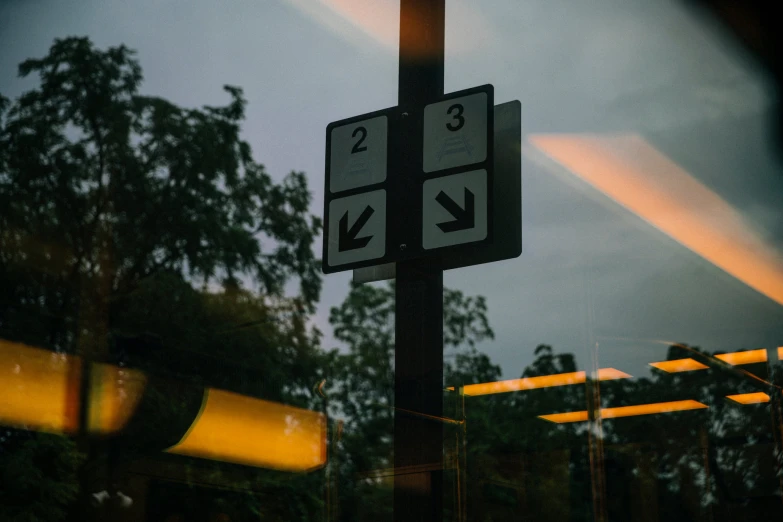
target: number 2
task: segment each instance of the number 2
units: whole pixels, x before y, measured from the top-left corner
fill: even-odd
[[[360,138],[354,145],[351,151],[352,154],[368,150],[367,149],[367,146],[361,146],[367,136],[367,131],[365,127],[360,126],[355,129],[352,134],[352,137],[355,138],[357,134],[361,134]]]
[[[454,104],[447,109],[447,114],[451,115],[456,109],[456,114],[452,117],[458,122],[455,126],[450,122],[446,125],[448,130],[453,131],[457,131],[463,127],[465,122],[463,115],[464,108],[462,104]]]

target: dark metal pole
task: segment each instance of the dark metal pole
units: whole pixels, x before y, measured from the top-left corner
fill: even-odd
[[[442,418],[443,400],[443,274],[439,258],[399,262],[396,267],[395,407]],[[401,0],[399,75],[399,108],[410,116],[402,120],[403,129],[396,149],[389,152],[398,156],[402,168],[394,174],[401,177],[401,184],[415,190],[406,191],[410,201],[409,219],[418,219],[421,206],[420,184],[415,183],[413,177],[422,175],[422,132],[418,110],[443,94],[445,0]],[[396,411],[394,426],[394,520],[410,522],[442,520],[443,469],[443,427],[441,423]]]

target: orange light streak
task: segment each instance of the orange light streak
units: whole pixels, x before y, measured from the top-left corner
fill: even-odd
[[[541,419],[556,423],[562,423],[583,422],[588,420],[588,415],[587,411],[577,411],[573,412],[560,413],[537,416]]]
[[[739,352],[734,352],[716,355],[714,357],[732,365],[740,365],[764,362],[767,362],[767,354],[766,349],[757,349],[759,350],[754,350]]]
[[[528,138],[532,145],[604,194],[700,256],[742,282],[783,306],[783,257],[746,223],[740,214],[723,199],[637,135],[602,136],[598,135],[538,135]]]
[[[319,4],[374,39],[385,47],[395,50],[399,42],[399,7],[394,5],[394,2],[387,0],[375,0],[358,2],[351,0],[319,0],[315,2],[308,0],[303,1],[299,0],[296,4],[308,3]],[[316,19],[323,19],[322,15]]]
[[[699,370],[707,369],[707,366],[691,358],[648,363],[652,366],[660,370],[670,373],[675,373]]]
[[[288,4],[320,26],[329,30],[335,35],[357,46],[365,47],[367,37],[379,44],[382,49],[396,54],[399,50],[400,38],[400,6],[398,0],[287,0]],[[479,49],[486,45],[487,36],[494,33],[491,25],[480,9],[468,3],[457,3],[448,6],[448,14],[449,22],[447,31],[459,34],[459,38],[447,38],[448,52],[461,54]],[[428,57],[431,53],[431,48],[420,41],[414,39],[408,42],[408,47],[402,50],[403,54],[416,58]],[[427,30],[414,3],[411,20],[404,24],[417,32]]]
[[[551,387],[579,384],[586,382],[586,371],[574,372],[516,379],[468,385],[464,386],[464,395],[475,396]],[[613,368],[603,368],[598,370],[598,380],[605,381],[632,377],[631,375]]]
[[[708,408],[708,406],[694,400],[683,400],[681,401],[676,401],[656,403],[619,407],[601,409],[601,416],[606,419],[623,417],[644,415],[682,411]]]
[[[728,395],[727,398],[735,402],[742,404],[748,404],[765,403],[770,401],[770,396],[763,392],[755,392],[751,393],[746,393],[742,394]]]
[[[709,407],[694,400],[676,401],[608,408],[604,408],[600,410],[601,418],[606,419],[635,416],[701,409],[705,409]],[[560,413],[537,416],[541,419],[556,423],[584,422],[588,420],[587,411],[578,411],[574,412]]]

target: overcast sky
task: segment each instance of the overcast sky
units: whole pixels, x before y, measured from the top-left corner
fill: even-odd
[[[769,138],[770,93],[763,77],[712,20],[686,9],[682,0],[614,0],[447,0],[445,91],[493,83],[497,103],[517,99],[522,102],[523,142],[540,133],[636,134],[735,208],[783,266],[783,166]],[[276,179],[295,169],[307,172],[314,195],[313,214],[322,214],[325,126],[332,121],[396,105],[398,2],[391,0],[187,0],[0,0],[0,92],[15,97],[32,83],[16,78],[16,65],[25,58],[43,56],[55,37],[87,34],[100,48],[123,43],[136,50],[146,78],[142,90],[186,106],[225,103],[222,84],[243,86],[249,104],[244,133],[258,159]],[[665,346],[652,341],[679,341],[717,350],[783,346],[783,307],[724,272],[552,162],[544,161],[528,142],[523,160],[523,255],[515,260],[446,272],[445,285],[487,296],[497,340],[480,346],[502,367],[505,377],[518,377],[538,343],[552,344],[556,350],[576,353],[582,367],[589,365],[586,348],[598,339],[600,364],[642,376],[648,362],[665,358]],[[350,273],[325,276],[322,303],[316,321],[327,334],[325,345],[333,344],[326,319],[329,307],[339,303],[347,291]]]

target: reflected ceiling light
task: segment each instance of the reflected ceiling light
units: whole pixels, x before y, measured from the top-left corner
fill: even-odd
[[[679,401],[664,402],[629,406],[608,408],[604,408],[600,410],[601,418],[605,419],[654,414],[682,411],[701,409],[705,409],[709,407],[695,400],[683,400]],[[537,416],[541,419],[556,423],[566,423],[588,421],[587,411],[571,412],[543,415]]]
[[[560,423],[583,422],[588,420],[588,415],[587,411],[576,411],[574,412],[570,412],[553,414],[543,415],[537,416],[540,418],[552,422],[556,423]]]
[[[327,30],[358,47],[365,49],[368,37],[378,43],[387,52],[398,53],[400,42],[400,0],[287,0],[288,4]],[[449,40],[449,53],[463,53],[472,51],[485,45],[486,36],[494,33],[492,26],[481,10],[467,3],[456,3],[448,7],[449,29],[459,32],[461,38]],[[432,52],[431,48],[421,42],[413,40],[408,43],[409,47],[401,51],[413,57],[426,57]],[[416,12],[419,2],[411,2],[411,12],[412,19],[405,24],[418,32],[422,30],[421,23],[417,20],[423,18]]]
[[[326,460],[326,417],[321,413],[215,389],[206,389],[204,395],[201,410],[180,442],[166,451],[173,453],[260,467],[292,471],[306,471],[323,466]],[[0,340],[0,424],[24,429],[71,435],[78,433],[82,363],[79,357]],[[87,426],[90,433],[103,435],[120,432],[134,413],[145,391],[147,379],[142,372],[101,363],[91,366]]]
[[[649,363],[649,365],[666,372],[671,373],[675,373],[699,370],[707,369],[707,366],[691,358],[665,361]]]
[[[388,0],[380,0],[356,2],[352,0],[288,0],[289,4],[323,27],[343,38],[351,38],[350,30],[358,30],[375,40],[390,51],[396,51],[399,41],[399,6]],[[367,41],[355,40],[355,44],[360,45]]]
[[[0,339],[0,424],[33,430],[55,433],[74,434],[79,430],[79,393],[81,377],[81,362],[79,358]]]
[[[748,404],[765,403],[770,401],[770,396],[763,392],[755,392],[751,393],[746,393],[742,394],[728,395],[727,398],[738,403],[743,404]]]
[[[201,410],[188,431],[179,443],[165,451],[172,453],[253,466],[290,471],[309,471],[323,466],[326,461],[326,419],[322,413],[294,407],[216,389],[206,389]]]
[[[734,352],[716,355],[714,357],[732,365],[740,365],[764,362],[767,362],[767,353],[766,349],[759,349],[757,350],[753,350],[738,352]]]
[[[604,194],[700,256],[757,291],[779,304],[783,304],[783,256],[750,227],[735,209],[715,193],[636,134],[607,136],[593,135],[533,135],[528,140],[534,147]]]
[[[609,380],[613,380],[627,378],[631,378],[631,375],[621,371],[614,368],[603,368],[598,370],[598,380],[602,381]]]
[[[516,379],[467,385],[464,388],[464,395],[474,396],[517,391],[585,383],[586,379],[586,371],[574,372]],[[633,377],[628,374],[614,368],[603,368],[598,370],[598,380],[604,381]]]
[[[11,342],[0,340],[0,424],[38,431],[66,434],[76,434],[79,430],[80,394],[82,363],[79,357]],[[135,410],[146,385],[146,377],[140,371],[103,364],[95,364],[90,375],[90,381],[87,425],[89,433],[106,434],[118,432],[123,428]]]
[[[620,407],[608,408],[601,409],[601,414],[602,418],[615,418],[631,416],[645,415],[708,408],[706,405],[694,400],[683,400],[677,401],[655,403]]]
[[[88,430],[92,433],[107,434],[119,432],[123,429],[136,409],[144,392],[147,382],[147,378],[141,371],[102,363],[92,365],[88,418]]]
[[[777,353],[779,361],[783,361],[783,346],[781,346],[777,348]]]

